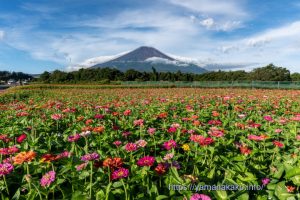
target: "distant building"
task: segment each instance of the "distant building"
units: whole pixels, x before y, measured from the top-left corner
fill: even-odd
[[[13,79],[9,79],[7,82],[8,85],[16,85],[17,84],[15,80]]]

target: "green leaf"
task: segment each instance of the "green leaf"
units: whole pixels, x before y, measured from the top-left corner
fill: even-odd
[[[215,196],[218,200],[224,200],[228,199],[227,192],[224,190],[217,190],[213,191],[213,192]]]
[[[285,179],[286,178],[287,179],[297,175],[300,175],[300,167],[295,167],[293,168],[292,168],[286,171]]]
[[[244,193],[243,194],[238,196],[236,199],[239,200],[249,200],[249,194],[246,192]]]
[[[208,173],[207,177],[210,179],[212,179],[214,177],[215,171],[215,167]]]
[[[89,176],[89,172],[87,171],[82,171],[80,175],[79,176],[80,181],[81,180]]]
[[[300,175],[298,175],[291,178],[291,179],[295,185],[300,186]]]
[[[72,195],[72,200],[80,200],[87,199],[87,196],[83,193],[80,191],[75,191]]]
[[[156,197],[156,200],[169,199],[169,197],[165,195],[160,195]]]

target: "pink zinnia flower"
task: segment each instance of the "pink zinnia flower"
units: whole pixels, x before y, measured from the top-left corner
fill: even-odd
[[[86,162],[99,159],[100,155],[99,157],[99,154],[98,154],[94,152],[95,153],[87,154],[81,157],[81,160]]]
[[[171,150],[171,149],[176,147],[176,142],[174,140],[170,140],[166,142],[163,144],[163,147],[167,150]]]
[[[147,143],[146,141],[141,139],[142,140],[138,140],[136,143],[138,147],[144,147],[148,144]]]
[[[142,119],[137,119],[139,120],[134,120],[134,126],[143,126],[144,124],[144,120]]]
[[[154,164],[155,160],[156,159],[152,156],[146,156],[142,158],[141,158],[137,161],[137,165],[141,167],[144,166],[152,166]]]
[[[211,131],[208,131],[208,134],[211,136],[218,137],[222,137],[224,134],[224,132],[215,127],[213,127],[209,130]]]
[[[268,178],[264,178],[260,181],[262,181],[262,185],[265,186],[270,182],[270,179]]]
[[[3,176],[4,176],[11,173],[12,172],[14,168],[12,164],[8,163],[3,163],[5,164],[0,164],[0,177]]]
[[[81,170],[85,169],[88,164],[88,162],[84,162],[86,163],[83,163],[77,166],[76,169],[77,171],[81,171]]]
[[[180,124],[176,123],[174,123],[170,126],[176,128],[180,128]]]
[[[52,116],[51,114],[51,119],[55,120],[59,120],[62,119],[62,114],[53,114]]]
[[[54,172],[56,171],[50,171],[44,175],[40,181],[40,183],[42,187],[46,187],[50,186],[51,183],[54,182],[56,173]]]
[[[210,200],[212,199],[208,196],[204,194],[200,194],[196,193],[197,194],[193,194],[190,199],[191,200]]]
[[[112,143],[117,146],[117,147],[121,145],[123,143],[120,141],[116,141]]]
[[[173,153],[169,153],[165,155],[163,159],[167,161],[168,160],[172,159],[174,155]]]
[[[147,132],[148,132],[149,135],[153,135],[155,133],[156,129],[157,128],[148,128]]]
[[[78,141],[81,137],[81,135],[80,134],[76,134],[72,136],[69,136],[68,139],[69,142],[74,142]]]
[[[114,180],[128,177],[129,173],[129,170],[125,168],[119,168],[119,169],[114,171],[112,174],[112,179]]]
[[[281,133],[282,131],[282,129],[275,129],[275,133]]]
[[[255,135],[252,135],[252,134],[248,136],[248,138],[249,140],[260,141],[264,140],[264,137],[259,136]]]
[[[131,152],[137,150],[137,145],[134,143],[128,143],[125,145],[125,149],[127,152]]]

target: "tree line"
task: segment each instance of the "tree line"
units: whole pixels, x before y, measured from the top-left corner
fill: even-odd
[[[4,71],[0,71],[0,81],[4,81],[6,82],[10,79],[19,80],[32,79],[34,78],[30,75],[22,72],[14,72]]]
[[[297,73],[291,74],[289,70],[285,68],[281,67],[274,66],[272,63],[264,67],[254,69],[249,72],[243,70],[235,71],[215,71],[207,72],[202,74],[184,73],[178,71],[174,73],[170,72],[157,72],[155,68],[152,68],[152,72],[140,72],[133,69],[128,70],[125,72],[119,71],[118,69],[110,68],[95,68],[81,69],[77,71],[67,72],[56,70],[51,73],[46,71],[39,76],[39,81],[46,83],[84,83],[97,82],[108,83],[111,81],[243,81],[247,80],[260,81],[300,81],[300,74]]]

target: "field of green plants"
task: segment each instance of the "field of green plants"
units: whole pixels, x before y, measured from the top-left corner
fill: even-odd
[[[202,200],[217,199],[223,200],[228,199],[293,200],[300,199],[299,189],[300,183],[300,105],[300,91],[275,90],[227,89],[163,88],[78,88],[74,87],[64,88],[33,88],[22,89],[10,89],[0,94],[0,191],[1,199],[96,199],[100,200],[121,199],[158,200],[167,199]]]

